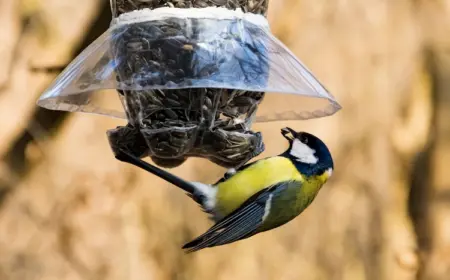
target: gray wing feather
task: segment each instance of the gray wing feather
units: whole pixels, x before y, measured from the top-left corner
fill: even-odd
[[[241,210],[244,212],[238,213],[240,217],[236,218],[231,215],[232,221],[225,219],[223,221],[224,223],[214,230],[210,229],[206,233],[187,244],[182,248],[187,249],[187,252],[193,252],[208,247],[221,245],[229,243],[226,240],[232,240],[239,239],[240,236],[256,229],[259,225],[264,213],[264,207],[255,204]]]
[[[258,227],[262,224],[266,209],[266,203],[269,198],[274,192],[278,192],[287,187],[287,182],[283,182],[262,190],[251,197],[242,205],[237,209],[217,223],[206,232],[190,242],[184,245],[183,248],[188,252],[194,252],[209,247],[223,245],[237,241],[251,236],[257,231]]]

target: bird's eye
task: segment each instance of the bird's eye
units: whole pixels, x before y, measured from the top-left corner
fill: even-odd
[[[301,135],[300,137],[300,141],[305,144],[308,144],[308,139],[305,135]]]

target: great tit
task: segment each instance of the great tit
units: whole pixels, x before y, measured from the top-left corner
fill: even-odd
[[[130,163],[156,175],[182,189],[206,211],[215,223],[209,230],[183,246],[186,252],[194,252],[205,248],[228,244],[247,238],[259,233],[276,228],[292,220],[308,207],[332,174],[334,166],[332,157],[328,148],[320,139],[313,135],[305,132],[297,132],[288,127],[281,129],[281,133],[289,142],[289,149],[277,156],[264,158],[247,164],[236,170],[230,168],[218,182],[212,185],[196,182],[188,182],[174,175],[144,161],[122,150],[115,155],[118,160]]]

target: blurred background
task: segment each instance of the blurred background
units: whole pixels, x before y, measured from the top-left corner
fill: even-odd
[[[109,0],[0,0],[0,280],[54,279],[147,279],[293,279],[366,280],[449,279],[450,269],[450,154],[450,0],[271,0],[269,17],[273,31],[313,72],[341,103],[343,109],[331,117],[306,121],[257,124],[253,128],[263,132],[267,150],[261,156],[275,155],[287,147],[278,129],[286,125],[318,135],[328,144],[335,158],[335,173],[311,206],[299,217],[287,225],[244,241],[187,255],[182,252],[181,245],[207,230],[211,224],[195,203],[178,190],[151,175],[115,160],[108,145],[105,131],[125,123],[121,120],[81,113],[67,113],[44,110],[34,106],[37,98],[55,77],[55,73],[38,71],[32,69],[64,65],[109,27],[110,17]],[[214,183],[225,170],[205,160],[191,158],[186,164],[171,171],[187,179]],[[116,102],[116,95],[104,95],[103,103]]]

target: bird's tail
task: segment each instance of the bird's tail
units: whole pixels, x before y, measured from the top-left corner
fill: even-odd
[[[185,191],[189,197],[190,197],[202,207],[204,211],[214,216],[213,210],[214,208],[217,190],[216,188],[210,185],[197,182],[190,182],[186,181],[179,177],[161,169],[156,166],[152,165],[133,155],[121,149],[115,153],[115,158],[121,161],[126,162],[145,170],[159,177]]]
[[[198,187],[194,184],[186,181],[179,177],[150,164],[135,156],[121,149],[115,154],[115,158],[121,161],[126,162],[145,170],[161,178],[187,192],[195,201]]]

